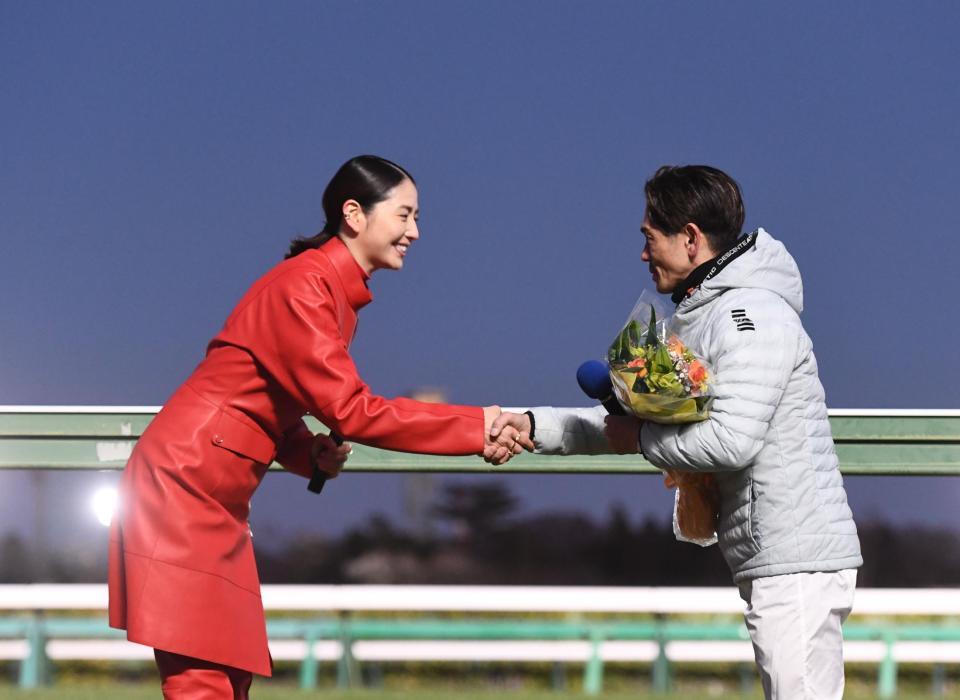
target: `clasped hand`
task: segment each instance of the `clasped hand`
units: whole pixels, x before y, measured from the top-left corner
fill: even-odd
[[[528,415],[500,411],[499,407],[494,406],[484,410],[489,427],[486,431],[486,443],[483,454],[484,461],[496,465],[501,465],[524,450],[533,451],[535,447],[531,439],[532,425]],[[631,416],[618,416],[610,415],[605,418],[604,434],[614,454],[635,454],[639,451],[638,438],[641,421]]]
[[[485,443],[482,456],[485,461],[496,466],[504,464],[514,456],[525,450],[533,451],[535,447],[530,435],[532,426],[528,415],[508,412],[502,412],[498,406],[484,407],[485,431]]]

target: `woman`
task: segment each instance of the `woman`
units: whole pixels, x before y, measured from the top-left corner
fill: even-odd
[[[323,194],[326,225],[318,236],[294,240],[286,260],[273,268],[249,289],[210,344],[205,358],[145,430],[128,463],[121,482],[121,512],[110,533],[110,626],[126,629],[129,640],[154,647],[165,698],[245,698],[254,673],[270,676],[271,670],[258,578],[248,525],[249,502],[271,461],[308,478],[318,473],[336,477],[349,451],[349,443],[338,447],[328,436],[312,435],[301,418],[308,412],[344,437],[385,449],[444,455],[480,454],[497,463],[520,451],[513,434],[498,447],[486,438],[499,409],[421,403],[404,398],[388,400],[373,394],[358,376],[347,349],[356,327],[357,311],[372,300],[366,282],[377,269],[401,269],[410,245],[419,238],[417,190],[413,178],[400,166],[375,156],[359,156],[342,165]]]

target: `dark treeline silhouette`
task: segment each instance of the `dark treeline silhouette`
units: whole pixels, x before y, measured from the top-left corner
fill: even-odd
[[[518,516],[515,498],[501,482],[484,483],[446,485],[430,513],[439,526],[420,536],[396,527],[381,515],[374,516],[364,525],[335,540],[304,534],[286,546],[259,550],[258,559],[263,582],[495,584],[502,585],[634,585],[715,586],[731,585],[731,577],[717,546],[705,548],[675,540],[670,521],[649,519],[633,524],[626,509],[616,505],[602,523],[574,511]],[[865,563],[858,576],[858,585],[893,587],[960,586],[960,533],[945,528],[895,526],[877,520],[859,523]]]
[[[382,515],[373,515],[362,525],[336,537],[305,532],[294,539],[257,542],[258,565],[263,583],[412,583],[528,585],[628,585],[731,586],[730,574],[716,546],[705,548],[675,540],[670,521],[648,519],[635,524],[624,507],[616,505],[600,523],[576,511],[526,515],[519,513],[516,498],[502,482],[492,482],[445,485],[426,514],[433,526],[416,532],[398,527]],[[960,586],[960,533],[944,528],[893,525],[880,521],[858,522],[865,563],[857,580],[860,586],[913,587]],[[0,583],[105,581],[106,536],[101,552],[37,552],[13,534],[0,539]]]

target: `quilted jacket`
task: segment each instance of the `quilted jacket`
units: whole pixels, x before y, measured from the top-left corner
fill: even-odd
[[[857,530],[849,508],[830,429],[824,395],[811,342],[798,317],[802,309],[802,282],[796,263],[781,243],[761,229],[741,240],[747,249],[681,301],[672,320],[672,330],[713,368],[715,398],[708,421],[680,426],[645,423],[641,433],[641,448],[646,459],[659,468],[714,472],[723,497],[718,530],[719,543],[736,581],[798,572],[831,571],[859,567],[862,563]],[[535,409],[537,450],[547,453],[595,453],[609,450],[602,435],[603,409]]]

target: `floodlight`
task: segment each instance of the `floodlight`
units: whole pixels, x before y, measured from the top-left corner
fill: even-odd
[[[118,493],[116,488],[112,487],[100,487],[93,495],[91,502],[92,509],[98,521],[104,526],[109,526],[116,511],[118,503]]]

